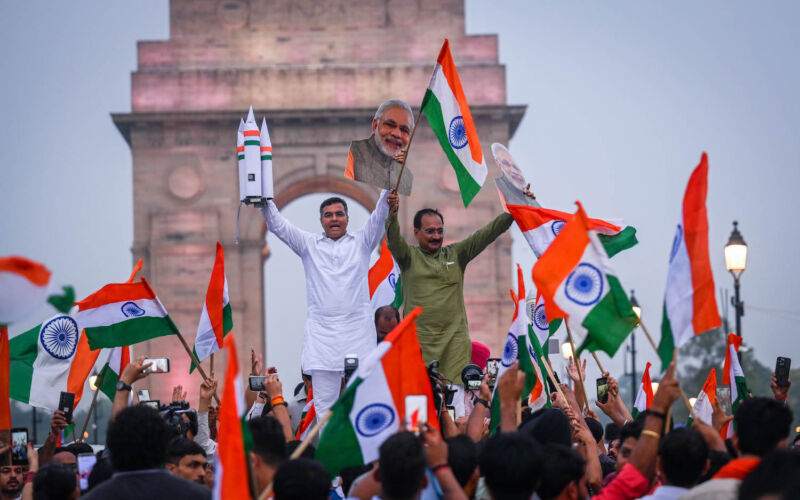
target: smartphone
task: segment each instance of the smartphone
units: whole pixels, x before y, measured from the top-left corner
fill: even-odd
[[[449,415],[452,421],[455,422],[455,410],[454,406],[447,406],[446,408]]]
[[[73,413],[75,402],[75,393],[65,392],[62,391],[60,394],[58,409],[64,413],[65,419],[67,424],[71,424],[73,421]]]
[[[346,354],[344,361],[344,374],[345,382],[347,383],[352,375],[358,367],[359,363],[358,356],[355,354]]]
[[[264,390],[263,384],[267,376],[249,376],[248,382],[249,384],[249,390],[255,392],[260,392]]]
[[[14,428],[12,431],[12,444],[11,453],[12,465],[27,465],[28,463],[27,451],[28,437],[28,432],[27,428]]]
[[[407,395],[405,398],[405,412],[406,426],[407,430],[414,432],[419,432],[421,425],[427,423],[428,419],[427,411],[428,407],[427,395]]]
[[[718,385],[716,389],[716,396],[721,405],[723,410],[726,415],[732,415],[731,389],[730,385]]]
[[[150,395],[149,390],[145,389],[139,389],[141,390],[137,390],[137,395],[140,402],[145,401],[147,401],[151,399]]]
[[[97,461],[96,456],[92,453],[80,453],[77,458],[80,488],[83,492],[88,489],[88,479],[91,472]]]
[[[143,406],[147,406],[152,408],[157,411],[161,410],[160,409],[160,401],[158,400],[140,400],[140,405]]]
[[[488,376],[488,384],[491,389],[496,385],[496,381],[498,373],[500,361],[500,358],[489,358],[487,361],[487,365],[486,369]]]
[[[607,377],[601,377],[596,379],[597,391],[597,401],[604,404],[608,403],[608,392],[609,386]]]
[[[791,364],[791,359],[786,357],[782,357],[778,356],[776,362],[776,366],[775,370],[776,380],[777,385],[781,387],[785,387],[789,385],[789,375]]]
[[[144,360],[143,364],[147,364],[150,363],[150,365],[145,371],[145,373],[166,373],[170,372],[170,364],[169,359],[165,357],[159,358],[148,358]]]

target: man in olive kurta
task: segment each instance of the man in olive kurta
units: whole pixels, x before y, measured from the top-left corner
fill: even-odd
[[[409,246],[400,233],[396,207],[390,207],[390,214],[386,221],[387,245],[401,271],[405,315],[420,305],[424,311],[416,320],[417,332],[425,363],[435,359],[440,362],[439,371],[455,384],[462,384],[460,375],[463,367],[471,362],[471,341],[469,336],[463,292],[464,274],[467,264],[499,236],[509,228],[514,219],[508,214],[503,213],[464,240],[442,247],[444,229],[442,216],[437,210],[422,209],[414,217],[414,232],[420,246]]]

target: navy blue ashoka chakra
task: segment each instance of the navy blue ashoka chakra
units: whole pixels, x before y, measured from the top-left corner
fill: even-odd
[[[549,326],[546,316],[544,304],[540,304],[535,308],[534,312],[533,319],[535,326],[541,330],[548,330]]]
[[[59,316],[47,322],[42,328],[40,336],[40,342],[47,353],[56,358],[62,360],[70,358],[75,352],[77,346],[79,330],[76,321],[72,318],[68,316]]]
[[[601,271],[591,264],[587,263],[581,263],[571,272],[567,279],[565,287],[565,294],[569,300],[583,306],[590,306],[598,302],[603,292],[603,277]]]
[[[508,367],[512,365],[516,361],[518,357],[518,340],[513,334],[509,333],[504,349],[501,360],[502,365]]]
[[[371,437],[379,434],[391,426],[395,420],[395,413],[393,409],[385,404],[379,403],[375,403],[367,406],[360,411],[356,417],[355,424],[357,433],[365,437]]]
[[[137,317],[145,315],[145,310],[140,307],[134,302],[127,302],[121,306],[121,310],[123,314],[127,317]]]
[[[554,236],[558,235],[565,224],[566,222],[562,220],[556,220],[551,223],[551,230]]]
[[[457,116],[450,122],[448,133],[449,142],[454,149],[460,149],[466,146],[468,142],[466,131],[462,116]]]

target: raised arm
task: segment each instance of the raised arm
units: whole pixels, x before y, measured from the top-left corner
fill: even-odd
[[[389,205],[386,198],[389,196],[389,191],[384,189],[381,193],[376,205],[368,220],[364,226],[356,233],[367,247],[371,250],[375,248],[379,243],[384,234],[384,226],[386,218],[389,212]]]
[[[408,268],[410,264],[410,247],[400,233],[399,225],[396,210],[393,210],[385,220],[387,245],[391,253],[401,270]]]
[[[504,212],[468,237],[454,245],[462,270],[473,259],[478,255],[490,244],[510,227],[514,217]]]
[[[268,231],[274,234],[298,255],[302,255],[306,249],[308,239],[311,234],[296,227],[283,217],[278,210],[273,200],[268,200],[267,205],[261,208],[261,212],[266,222]]]

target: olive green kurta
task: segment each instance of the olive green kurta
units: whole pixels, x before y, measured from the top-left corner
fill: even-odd
[[[404,314],[409,314],[415,307],[422,307],[423,311],[416,321],[418,336],[425,362],[439,360],[440,372],[454,383],[462,384],[460,375],[463,367],[471,362],[471,341],[469,335],[463,292],[464,274],[467,264],[499,236],[509,228],[514,219],[509,214],[503,213],[464,240],[446,246],[433,253],[429,253],[416,246],[410,246],[400,234],[397,215],[390,215],[386,220],[387,245],[401,270]]]

